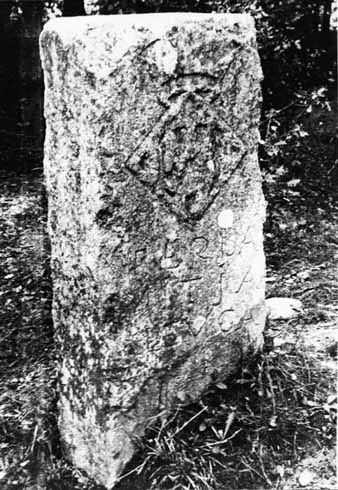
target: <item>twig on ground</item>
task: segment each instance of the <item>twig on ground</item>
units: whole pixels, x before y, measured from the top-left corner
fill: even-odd
[[[171,437],[174,437],[179,433],[186,427],[195,419],[205,411],[206,411],[208,407],[206,406],[204,406],[201,410],[187,421],[180,427],[177,429]]]

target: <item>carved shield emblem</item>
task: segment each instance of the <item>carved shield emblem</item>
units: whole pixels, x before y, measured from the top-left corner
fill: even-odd
[[[176,98],[158,119],[124,164],[123,168],[146,186],[174,213],[185,220],[200,219],[214,200],[219,191],[221,183],[219,177],[227,174],[219,167],[226,165],[226,160],[229,156],[229,150],[230,132],[219,123],[225,118],[219,113],[222,109],[218,103],[213,104],[204,97],[191,92],[185,93]]]

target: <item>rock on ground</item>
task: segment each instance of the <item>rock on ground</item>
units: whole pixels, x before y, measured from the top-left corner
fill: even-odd
[[[267,315],[270,320],[287,320],[299,317],[303,311],[302,302],[296,299],[284,297],[273,297],[266,300]]]
[[[261,69],[257,53],[253,20],[246,15],[196,14],[167,14],[89,17],[53,20],[46,25],[41,37],[41,53],[44,70],[46,133],[44,166],[49,200],[49,231],[51,239],[54,301],[53,316],[60,358],[59,401],[59,426],[65,449],[72,462],[108,488],[114,484],[134,451],[133,437],[142,435],[146,426],[163,410],[171,410],[177,402],[195,400],[210,382],[231,375],[246,357],[260,348],[265,317],[265,266],[262,231],[265,209],[257,156]]]

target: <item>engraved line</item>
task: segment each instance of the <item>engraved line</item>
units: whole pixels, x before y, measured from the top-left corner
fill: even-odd
[[[251,267],[249,267],[249,268],[245,274],[239,286],[234,292],[236,294],[238,294],[240,291],[244,283],[245,283],[248,276],[251,271]]]
[[[212,258],[211,256],[207,255],[201,255],[205,253],[209,245],[209,240],[206,238],[202,236],[200,237],[194,237],[192,241],[192,243],[193,247],[195,242],[196,243],[198,248],[196,251],[197,256],[204,260],[207,260]],[[204,242],[198,246],[197,242],[199,241],[200,241]]]
[[[225,272],[221,272],[218,279],[218,298],[216,295],[216,298],[210,303],[214,306],[216,306],[222,303],[223,295],[223,281],[225,276]]]

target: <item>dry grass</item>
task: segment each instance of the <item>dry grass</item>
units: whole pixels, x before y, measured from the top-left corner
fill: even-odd
[[[212,386],[197,404],[179,408],[175,414],[148,430],[146,441],[139,441],[141,463],[132,470],[128,477],[122,480],[119,489],[135,488],[135,482],[143,479],[144,488],[180,490],[207,490],[222,488],[229,490],[277,488],[284,478],[291,475],[296,463],[306,454],[311,454],[318,449],[333,446],[335,430],[335,405],[333,397],[328,395],[334,381],[332,372],[317,366],[315,362],[295,348],[290,352],[279,350],[266,351],[251,365],[242,370],[229,385]],[[133,472],[137,474],[137,479],[133,478]]]

